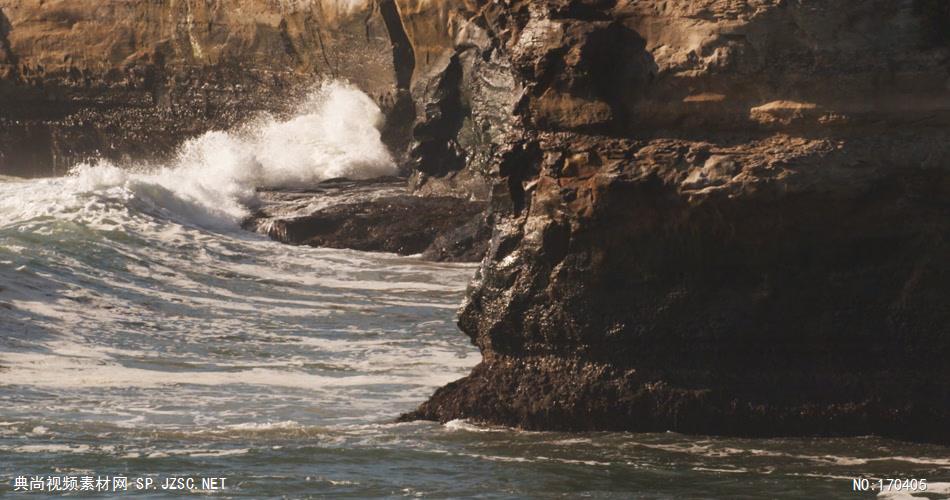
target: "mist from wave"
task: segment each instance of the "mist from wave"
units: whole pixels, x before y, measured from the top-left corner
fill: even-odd
[[[159,166],[141,164],[119,165],[106,159],[76,165],[65,178],[41,181],[23,191],[23,196],[6,197],[0,201],[0,213],[7,219],[20,220],[33,214],[48,214],[56,209],[68,210],[88,201],[84,196],[91,193],[167,217],[218,228],[232,227],[249,213],[249,207],[255,204],[257,187],[306,187],[331,178],[365,179],[396,174],[397,168],[381,138],[380,129],[385,118],[374,101],[353,85],[332,80],[321,85],[296,107],[290,118],[284,119],[263,115],[231,131],[211,131],[183,143],[171,159]]]

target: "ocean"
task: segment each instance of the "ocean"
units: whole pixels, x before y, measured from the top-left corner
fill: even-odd
[[[345,83],[323,85],[289,118],[263,117],[238,130],[211,132],[186,143],[173,160],[161,165],[120,165],[104,161],[78,165],[68,177],[32,180],[0,179],[0,496],[121,495],[163,498],[211,494],[218,497],[281,498],[577,498],[950,498],[950,448],[874,438],[742,439],[674,434],[530,432],[476,425],[467,421],[395,423],[396,417],[420,404],[438,387],[463,376],[481,359],[477,350],[455,325],[455,315],[475,265],[429,263],[414,257],[282,245],[239,228],[255,204],[256,187],[297,187],[336,177],[367,178],[395,173],[395,166],[378,137],[379,111],[370,99]],[[895,490],[892,479],[908,480]]]

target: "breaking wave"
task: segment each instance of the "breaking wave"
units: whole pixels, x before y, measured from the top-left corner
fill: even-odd
[[[257,187],[302,187],[332,178],[364,179],[396,174],[396,165],[381,139],[379,127],[383,122],[383,115],[373,100],[352,85],[339,82],[328,82],[310,94],[289,120],[264,116],[234,131],[212,131],[183,143],[172,160],[159,167],[138,166],[122,167],[105,160],[77,165],[66,179],[50,182],[61,183],[60,192],[76,194],[98,192],[126,198],[127,202],[144,204],[144,208],[169,212],[164,215],[204,225],[231,225],[248,215],[248,207],[254,204]]]

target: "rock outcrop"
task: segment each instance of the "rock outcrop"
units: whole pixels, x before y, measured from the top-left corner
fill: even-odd
[[[443,388],[406,419],[471,420],[536,429],[666,431],[757,436],[882,434],[893,437],[950,443],[950,366],[950,135],[950,12],[944,2],[734,0],[670,1],[555,0],[543,2],[511,1],[486,4],[477,17],[497,58],[506,58],[523,92],[512,109],[515,122],[497,151],[492,206],[496,224],[491,246],[460,314],[460,325],[482,352],[483,362],[467,377]]]
[[[265,234],[277,241],[289,244],[413,255],[420,254],[424,259],[434,261],[477,262],[485,255],[491,231],[485,212],[485,202],[465,200],[449,196],[414,196],[408,191],[405,179],[393,178],[362,181],[332,180],[304,190],[265,190],[258,193],[261,206],[243,224],[244,228]]]
[[[407,418],[472,420],[535,429],[673,431],[743,435],[882,435],[950,443],[950,209],[950,9],[944,0],[498,0],[301,0],[158,0],[154,1],[0,0],[0,174],[49,174],[90,156],[117,158],[162,155],[187,136],[241,122],[257,111],[280,112],[319,77],[350,79],[378,100],[388,115],[383,137],[405,168],[415,199],[394,191],[335,210],[320,206],[292,221],[301,242],[422,251],[423,247],[385,230],[392,218],[426,205],[429,216],[454,213],[452,222],[424,236],[429,255],[445,259],[493,226],[489,248],[460,315],[460,327],[481,350],[484,359],[468,377],[444,387]],[[355,220],[381,229],[365,235]]]
[[[410,91],[416,75],[426,75],[439,59],[453,50],[455,30],[465,10],[459,1],[340,0],[170,0],[148,1],[104,0],[0,0],[0,174],[47,175],[60,173],[76,163],[96,156],[113,160],[160,158],[185,139],[211,129],[227,129],[261,112],[284,113],[321,78],[348,79],[375,98],[389,115],[383,139],[397,152],[408,147],[416,114]]]

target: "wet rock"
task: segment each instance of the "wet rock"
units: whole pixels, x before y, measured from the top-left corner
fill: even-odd
[[[475,205],[483,209],[463,224],[452,229],[441,231],[423,253],[422,257],[427,260],[444,261],[479,262],[486,253],[491,236],[492,226],[487,215],[484,211],[485,205],[479,203]],[[465,216],[460,215],[460,219]]]
[[[450,197],[422,197],[410,195],[402,179],[367,181],[328,181],[311,190],[277,190],[259,192],[263,204],[254,215],[243,223],[244,227],[266,234],[275,240],[290,244],[414,255],[420,253],[425,260],[475,262],[484,255],[491,232],[485,217],[485,203]]]

